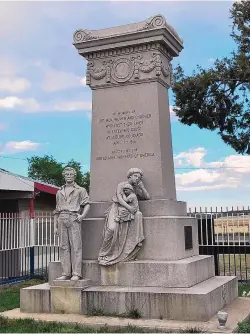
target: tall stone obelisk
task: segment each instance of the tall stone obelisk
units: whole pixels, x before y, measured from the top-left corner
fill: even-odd
[[[237,296],[237,282],[235,277],[215,277],[214,272],[213,257],[199,255],[197,220],[187,216],[186,203],[176,201],[176,195],[169,108],[168,89],[172,83],[172,73],[171,62],[172,58],[178,56],[183,47],[182,40],[161,14],[142,22],[95,31],[79,30],[74,33],[74,44],[78,51],[87,61],[87,84],[92,88],[93,98],[90,195],[92,203],[89,218],[85,219],[82,225],[83,245],[83,271],[85,278],[91,278],[95,286],[84,289],[81,301],[82,313],[87,314],[94,308],[99,308],[108,313],[125,313],[127,305],[134,309],[138,309],[144,317],[164,317],[169,319],[190,320],[207,320],[217,311]],[[143,218],[143,226],[145,238],[135,261],[122,261],[106,267],[98,264],[97,259],[102,240],[102,233],[105,222],[104,213],[109,206],[118,182],[124,181],[127,172],[130,167],[137,167],[145,171],[143,181],[152,200],[141,201],[139,205]],[[109,241],[110,231],[108,230],[107,245]]]
[[[90,197],[93,202],[107,201],[111,199],[117,183],[124,178],[128,169],[135,166],[142,169],[146,174],[145,182],[152,199],[176,199],[175,183],[168,97],[168,90],[172,82],[172,73],[171,62],[172,58],[178,56],[183,47],[182,40],[171,26],[167,24],[165,18],[161,15],[157,15],[146,21],[130,25],[94,31],[82,30],[76,31],[74,35],[74,44],[81,56],[85,57],[88,63],[87,68],[86,83],[91,87],[93,94],[91,165]]]

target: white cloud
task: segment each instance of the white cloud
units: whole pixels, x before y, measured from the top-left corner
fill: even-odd
[[[12,110],[18,109],[24,112],[37,112],[40,110],[40,106],[38,102],[33,98],[24,98],[24,99],[16,97],[17,96],[10,96],[8,97],[7,97],[0,99],[0,109],[14,109]]]
[[[212,183],[219,179],[220,177],[220,173],[214,171],[210,171],[202,169],[198,169],[187,173],[179,174],[176,175],[176,179],[178,183],[180,186],[185,185],[192,184],[197,182],[204,183]]]
[[[198,169],[191,171],[182,173],[176,172],[176,180],[177,190],[182,191],[203,191],[234,188],[241,187],[248,187],[250,183],[250,156],[231,155],[217,161],[207,162],[205,159],[207,152],[205,148],[201,147],[200,148],[192,149],[187,152],[181,152],[174,157],[176,167],[181,169],[184,168],[196,167]]]
[[[62,112],[85,111],[91,111],[92,105],[90,101],[80,100],[63,101],[59,103],[49,103],[45,104],[39,102],[33,98],[26,98],[22,99],[15,96],[11,96],[4,98],[0,99],[0,109],[11,110],[15,110],[26,113],[55,112]]]
[[[83,78],[79,77],[72,73],[68,72],[55,70],[50,68],[45,70],[44,79],[42,83],[42,87],[44,91],[49,92],[64,90],[71,88],[79,87],[85,85],[86,85],[86,79],[84,76]]]
[[[239,174],[244,173],[242,174],[249,173],[250,173],[250,156],[231,155],[227,157],[224,159],[225,160],[220,162],[223,167],[226,168],[230,168],[230,170]]]
[[[220,184],[208,185],[183,187],[178,187],[177,190],[180,191],[184,191],[188,192],[192,191],[203,191],[214,190],[225,189],[236,188],[239,186],[235,183],[236,184],[226,184],[222,183]]]
[[[29,141],[31,140],[27,140],[23,141],[10,141],[6,143],[6,144],[2,146],[2,154],[5,153],[13,153],[31,151],[36,151],[41,145],[40,143]]]
[[[11,77],[1,77],[0,80],[0,90],[1,92],[16,93],[21,93],[29,89],[31,86],[30,82],[26,79],[25,78]]]
[[[195,167],[201,167],[203,160],[206,154],[206,152],[205,148],[201,147],[197,147],[199,148],[192,149],[187,152],[182,152],[175,156],[174,158],[176,161],[177,165],[191,165]]]
[[[0,60],[0,92],[15,93],[21,93],[27,90],[31,87],[31,83],[25,78],[21,76],[20,75],[19,71],[19,67],[17,64],[17,62],[12,59],[8,59],[1,57]]]
[[[64,101],[66,102],[61,102],[58,104],[54,105],[53,110],[58,111],[63,111],[67,112],[76,111],[84,111],[91,110],[92,106],[91,102],[87,101]]]

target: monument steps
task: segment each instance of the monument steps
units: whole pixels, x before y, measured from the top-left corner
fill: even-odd
[[[91,286],[83,288],[55,287],[51,286],[47,283],[31,287],[25,288],[21,290],[21,301],[20,308],[21,312],[32,313],[56,313],[79,314],[91,315],[94,310],[100,310],[104,314],[111,314],[119,316],[127,314],[132,310],[137,310],[142,318],[162,318],[171,320],[204,321],[208,321],[216,312],[232,302],[236,298],[238,293],[237,286],[237,277],[231,276],[215,276],[200,283],[188,288],[151,287],[109,286]]]
[[[238,293],[237,288],[237,277],[216,276],[189,288],[172,288],[150,287],[131,287],[109,286],[98,286],[90,287],[82,291],[82,314],[90,314],[93,309],[98,309],[103,311],[103,313],[120,315],[125,314],[132,310],[137,310],[142,318],[162,318],[171,320],[204,321],[208,321],[216,312],[232,302],[236,298]]]
[[[139,260],[120,263],[110,266],[100,266],[97,261],[83,261],[82,271],[84,276],[92,279],[93,283],[96,285],[105,285],[128,286],[134,287],[138,286],[151,287],[157,286],[162,287],[190,287],[214,276],[214,261],[213,256],[200,255],[174,261],[159,261]]]

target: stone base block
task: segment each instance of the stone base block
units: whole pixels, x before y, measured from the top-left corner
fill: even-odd
[[[77,281],[65,280],[53,280],[52,285],[52,286],[61,287],[70,287],[74,288],[75,287],[79,288],[83,288],[87,287],[91,285],[93,285],[91,280],[89,279],[82,279]]]
[[[104,314],[113,314],[114,316],[125,315],[131,311],[136,310],[144,318],[161,318],[173,320],[202,321],[207,321],[217,312],[232,302],[238,295],[238,283],[236,277],[228,276],[216,276],[189,288],[138,287],[104,286],[93,286],[85,288],[59,287],[54,286],[50,287],[48,283],[22,289],[20,293],[20,311],[26,313],[51,313],[84,314],[88,315],[93,314],[93,310],[99,310]]]
[[[194,256],[199,254],[198,243],[198,227],[197,220],[191,217],[177,216],[156,216],[154,217],[144,217],[143,221],[145,240],[137,258],[139,260],[165,261],[176,260]],[[102,236],[104,224],[104,218],[87,218],[82,223],[83,260],[96,260],[102,243]],[[190,226],[192,230],[191,240],[192,238],[192,248],[188,249],[185,249],[185,226]]]
[[[51,311],[50,287],[48,283],[38,285],[29,287],[21,289],[20,292],[20,308],[21,312],[30,313],[50,313]]]
[[[74,314],[80,314],[81,312],[81,291],[83,291],[83,287],[71,287],[55,286],[51,286],[51,312],[54,313],[61,314],[59,313]]]
[[[90,287],[82,291],[82,314],[92,314],[93,310],[99,309],[103,314],[124,315],[130,312],[136,309],[143,318],[161,318],[173,320],[202,321],[208,321],[214,314],[225,306],[231,303],[238,296],[238,283],[236,277],[216,276],[194,286],[190,288],[176,288],[130,287],[102,286]]]
[[[165,216],[187,216],[187,209],[186,202],[164,199],[156,199],[154,200],[139,201],[139,206],[142,213],[144,217]],[[106,210],[108,209],[112,202],[91,202],[91,206],[88,215],[89,218],[103,218]]]
[[[95,284],[101,285],[141,287],[190,287],[214,276],[214,261],[213,256],[199,255],[180,260],[174,261],[135,261],[120,263],[110,266],[100,266],[97,261],[83,261],[83,268],[82,270],[84,277],[92,279]]]

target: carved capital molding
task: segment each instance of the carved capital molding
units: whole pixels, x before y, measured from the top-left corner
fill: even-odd
[[[130,54],[124,54],[120,56],[112,57],[108,57],[104,59],[100,58],[90,59],[88,61],[86,79],[86,84],[93,88],[102,88],[106,85],[110,86],[113,85],[117,85],[126,83],[128,84],[133,83],[144,82],[149,79],[152,80],[159,78],[169,87],[172,85],[172,67],[169,60],[159,51],[147,52],[140,52],[129,55]]]
[[[94,59],[105,59],[108,57],[116,57],[122,55],[136,54],[139,53],[149,51],[158,51],[160,52],[166,57],[170,60],[172,60],[172,56],[171,55],[163,45],[159,43],[150,43],[146,44],[142,44],[142,45],[126,47],[117,49],[113,49],[100,52],[96,52],[90,53],[84,56],[87,60]]]

